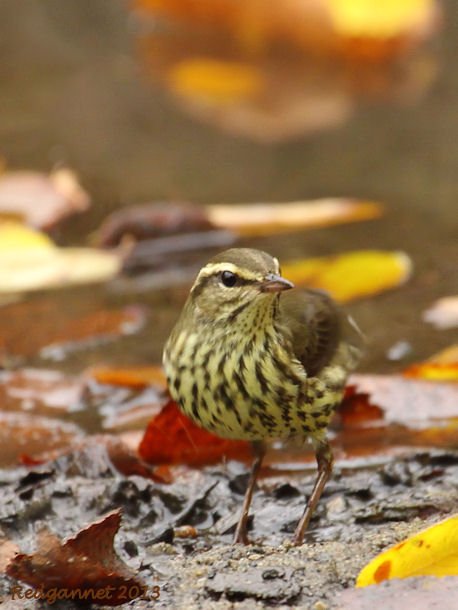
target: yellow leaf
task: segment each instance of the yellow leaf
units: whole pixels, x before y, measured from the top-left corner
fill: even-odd
[[[403,375],[407,377],[421,378],[436,381],[458,381],[458,344],[451,346],[432,356],[422,363],[410,365],[407,369],[404,370]]]
[[[12,257],[29,250],[39,251],[48,251],[55,247],[52,241],[46,235],[28,227],[19,222],[10,221],[0,222],[0,255],[3,256],[8,252]]]
[[[371,0],[327,0],[333,24],[338,32],[347,36],[368,36],[386,38],[401,35],[418,25],[428,22],[435,7],[433,0],[385,0],[381,2],[375,2]]]
[[[347,222],[361,221],[377,218],[382,215],[382,206],[374,202],[340,198],[327,198],[318,200],[255,204],[215,204],[207,206],[208,219],[216,226],[234,231],[244,236],[257,236],[288,231],[296,231],[304,228],[325,226]]]
[[[0,223],[0,293],[8,293],[25,291],[107,280],[114,276],[119,270],[121,265],[121,259],[119,253],[86,248],[59,248],[45,235],[37,231],[15,222]]]
[[[458,514],[457,514],[429,528],[424,530],[391,548],[377,556],[367,565],[363,569],[358,576],[355,586],[362,587],[379,583],[385,580],[395,578],[406,578],[416,576],[458,576]]]
[[[291,262],[282,265],[282,274],[298,286],[306,286],[325,290],[332,294],[334,298],[342,302],[379,293],[403,284],[410,277],[412,264],[409,258],[404,252],[390,252],[371,250],[365,251],[356,251],[331,257],[314,258]]]
[[[202,97],[215,102],[224,103],[233,103],[251,97],[260,91],[263,86],[263,78],[259,70],[254,67],[244,63],[223,61],[203,58],[189,58],[174,65],[168,75],[168,84],[174,93],[187,97]]]
[[[444,349],[439,352],[428,358],[427,362],[444,365],[451,364],[458,364],[458,344],[454,344]]]

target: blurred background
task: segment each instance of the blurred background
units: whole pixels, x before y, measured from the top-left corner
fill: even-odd
[[[349,306],[370,340],[370,348],[364,368],[378,371],[400,369],[386,354],[400,340],[409,344],[400,352],[406,363],[418,361],[450,344],[450,335],[422,322],[422,312],[439,298],[456,292],[456,235],[458,172],[455,144],[458,139],[458,74],[456,69],[458,6],[453,0],[436,3],[424,0],[377,3],[360,0],[292,0],[276,3],[196,0],[21,0],[20,10],[12,0],[0,0],[0,155],[7,170],[30,169],[46,172],[63,165],[74,169],[92,200],[92,207],[59,226],[55,239],[62,245],[83,245],[111,212],[130,205],[158,200],[189,201],[203,204],[241,202],[278,202],[326,197],[350,197],[380,202],[385,212],[379,220],[245,240],[240,243],[266,249],[284,260],[370,248],[405,251],[411,258],[414,272],[406,287]],[[185,290],[176,294],[116,296],[116,300],[149,302],[153,312],[144,334],[120,344],[125,361],[159,361],[163,342],[183,301]],[[75,295],[58,297],[66,308]],[[78,361],[69,368],[81,368]]]

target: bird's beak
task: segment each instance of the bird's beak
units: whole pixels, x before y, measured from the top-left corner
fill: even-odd
[[[261,292],[270,293],[275,293],[294,288],[294,284],[288,280],[284,278],[279,275],[273,274],[268,274],[265,279],[260,285]]]

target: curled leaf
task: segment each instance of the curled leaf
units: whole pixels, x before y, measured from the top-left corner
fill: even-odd
[[[156,201],[135,205],[127,206],[112,213],[105,219],[96,234],[96,244],[103,247],[110,247],[118,245],[126,236],[138,241],[158,238],[164,236],[179,235],[192,232],[207,231],[213,228],[206,212],[205,207],[187,202],[163,201],[165,202]]]
[[[47,529],[42,530],[38,535],[38,550],[32,555],[19,554],[11,560],[6,569],[8,576],[25,582],[42,593],[42,598],[52,604],[58,599],[65,599],[101,605],[115,606],[126,603],[142,595],[145,591],[145,587],[116,555],[113,545],[113,539],[120,526],[121,512],[117,510],[111,512],[82,530],[74,537],[62,542]]]
[[[233,204],[229,205],[217,204],[207,206],[207,214],[213,225],[232,230],[242,235],[251,236],[269,235],[286,231],[295,231],[311,227],[319,227],[348,222],[362,221],[377,218],[382,214],[382,207],[379,203],[341,198],[330,198],[318,200],[255,204]]]
[[[379,583],[387,579],[400,578],[406,578],[414,576],[458,576],[458,514],[424,530],[380,554],[364,567],[358,576],[356,586],[361,587]]]

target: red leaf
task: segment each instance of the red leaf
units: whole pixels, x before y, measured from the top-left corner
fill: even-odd
[[[201,465],[215,463],[224,458],[243,459],[248,458],[251,454],[249,442],[223,439],[200,428],[182,413],[174,402],[170,400],[156,417],[150,422],[139,447],[139,454],[147,462],[157,464],[176,464]]]
[[[370,421],[383,419],[383,410],[378,406],[371,404],[369,394],[358,392],[356,386],[350,384],[346,389],[344,398],[340,406],[338,411],[341,417],[344,426],[360,425],[367,421]]]

